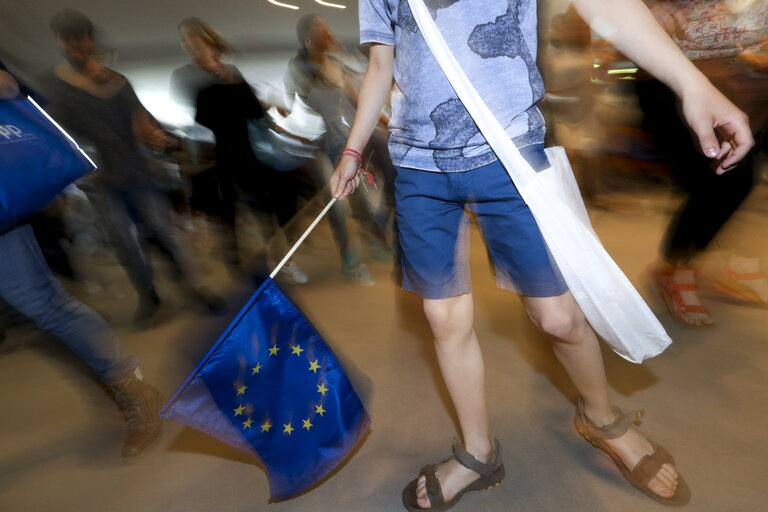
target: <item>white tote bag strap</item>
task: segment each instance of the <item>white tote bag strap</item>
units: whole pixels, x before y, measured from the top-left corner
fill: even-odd
[[[546,187],[552,180],[552,168],[537,174],[521,154],[475,89],[445,42],[427,8],[421,0],[408,0],[411,11],[431,51],[456,93],[505,168],[533,214],[552,255],[576,301],[593,327],[619,355],[633,362],[638,362],[661,353],[671,342],[665,330],[623,273],[607,253],[592,230],[587,218]],[[568,166],[563,152],[559,165]],[[554,153],[548,149],[548,156],[552,159]]]

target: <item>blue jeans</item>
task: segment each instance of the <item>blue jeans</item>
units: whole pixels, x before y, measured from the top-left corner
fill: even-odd
[[[141,299],[145,299],[154,293],[154,279],[150,258],[149,237],[153,238],[158,248],[173,266],[175,278],[192,287],[198,286],[201,282],[200,275],[193,257],[184,246],[177,228],[171,223],[172,207],[167,197],[154,187],[143,187],[130,190],[114,190],[106,189],[96,194],[101,197],[91,197],[102,218],[108,221],[118,257]]]
[[[107,384],[115,383],[127,378],[133,373],[138,364],[138,358],[124,354],[120,342],[106,322],[93,310],[69,294],[52,275],[29,225],[24,225],[0,235],[0,255],[4,261],[0,268],[0,297],[31,320],[40,328],[51,333],[63,342]]]

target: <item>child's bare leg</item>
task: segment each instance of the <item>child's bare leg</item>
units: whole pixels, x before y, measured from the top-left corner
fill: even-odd
[[[455,297],[433,300],[424,300],[424,310],[433,333],[437,356],[443,378],[458,416],[464,445],[467,451],[483,462],[489,462],[492,456],[491,436],[486,403],[484,373],[484,365],[478,340],[473,329],[473,305],[471,293]],[[436,472],[445,500],[449,501],[461,490],[479,478],[478,474],[458,464],[452,459],[438,467]],[[419,506],[423,508],[431,507],[425,491],[425,478],[421,477],[417,492]]]
[[[563,366],[576,387],[582,398],[588,418],[597,426],[607,425],[615,421],[609,396],[603,361],[597,337],[570,293],[570,291],[560,296],[543,298],[525,297],[524,302],[533,321],[547,336],[551,341],[555,355]],[[653,452],[653,448],[646,438],[635,428],[630,428],[623,436],[606,442],[622,459],[629,468],[633,468],[642,457]],[[676,469],[669,464],[665,464],[648,486],[655,493],[665,497],[673,497],[678,477]]]

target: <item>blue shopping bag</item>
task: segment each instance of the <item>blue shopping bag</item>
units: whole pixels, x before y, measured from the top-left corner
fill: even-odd
[[[31,98],[0,101],[0,232],[10,228],[43,208],[68,185],[96,167],[92,160],[80,149],[75,141]]]

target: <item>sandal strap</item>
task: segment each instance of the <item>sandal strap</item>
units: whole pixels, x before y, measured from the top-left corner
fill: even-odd
[[[679,292],[682,291],[698,291],[698,286],[695,284],[671,284],[666,286],[668,291],[669,290],[676,309],[675,313],[679,315],[681,313],[700,313],[710,315],[710,311],[703,305],[691,304],[686,303]]]
[[[435,465],[427,465],[422,468],[420,474],[425,476],[425,487],[428,499],[432,508],[443,505],[445,502],[440,483],[435,473],[436,467]]]
[[[490,463],[484,463],[479,461],[463,447],[462,443],[458,439],[454,438],[453,443],[453,448],[454,458],[463,466],[485,477],[491,476],[498,468],[500,463],[500,454],[501,452],[500,445],[497,439],[493,439],[494,446],[493,451],[493,457]]]
[[[670,291],[697,291],[700,289],[696,283],[667,283],[666,288]]]
[[[657,475],[663,464],[669,464],[674,465],[674,460],[670,454],[662,447],[654,444],[654,453],[644,456],[636,465],[631,474],[640,482],[642,486],[647,486]]]
[[[733,271],[730,265],[726,265],[723,270],[729,280],[736,281],[757,280],[766,278],[765,274],[761,272],[739,273]]]
[[[644,414],[643,410],[634,411],[626,416],[619,407],[614,406],[613,410],[616,420],[609,424],[602,426],[596,426],[587,416],[585,412],[583,402],[580,397],[578,404],[578,411],[585,423],[589,431],[590,436],[596,439],[614,439],[621,436],[635,423],[639,423]]]
[[[678,304],[678,311],[684,313],[696,313],[711,314],[711,312],[705,307],[701,305]]]

